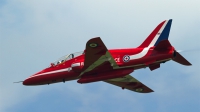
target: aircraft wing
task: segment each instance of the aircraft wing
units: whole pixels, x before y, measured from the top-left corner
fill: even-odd
[[[101,37],[95,37],[97,38],[93,38],[89,40],[86,44],[85,56],[84,65],[83,71],[81,72],[80,76],[87,74],[90,74],[105,70],[110,70],[114,68],[117,68],[118,66],[114,59],[104,44],[100,38]]]
[[[118,78],[106,80],[103,82],[105,82],[118,86],[123,88],[121,89],[129,89],[129,90],[141,93],[146,93],[153,92],[153,90],[152,90],[146,86],[136,79],[130,75],[128,75],[121,78]]]

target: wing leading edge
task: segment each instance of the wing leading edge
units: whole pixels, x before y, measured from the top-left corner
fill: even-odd
[[[150,89],[150,88],[143,84],[139,81],[130,75],[126,75],[125,77],[118,78],[106,80],[103,82],[105,82],[118,86],[123,88],[121,89],[126,89],[136,92],[143,93],[147,93],[152,92],[154,91]]]

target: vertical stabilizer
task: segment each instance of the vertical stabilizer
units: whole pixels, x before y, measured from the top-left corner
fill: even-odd
[[[164,40],[168,40],[168,37],[169,35],[172,22],[172,19],[168,20],[166,20],[160,23],[152,32],[146,39],[139,47],[140,48],[150,47],[155,46],[160,42]]]

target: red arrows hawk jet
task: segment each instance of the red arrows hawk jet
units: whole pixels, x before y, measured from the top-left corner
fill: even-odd
[[[23,81],[23,85],[39,85],[50,84],[59,82],[63,82],[73,80],[77,80],[77,82],[82,84],[85,83],[89,83],[99,81],[104,81],[104,82],[118,86],[122,88],[141,93],[146,93],[153,92],[153,90],[146,86],[142,83],[130,75],[135,70],[143,68],[149,67],[150,70],[154,70],[160,67],[160,64],[172,60],[180,64],[185,65],[192,65],[185,58],[178,53],[168,40],[170,29],[172,22],[171,18],[170,20],[166,20],[160,23],[146,39],[140,46],[136,48],[122,49],[114,49],[108,50],[102,41],[100,37],[93,38],[89,40],[86,44],[84,52],[74,53],[65,56],[61,58],[56,62],[51,64],[51,66],[29,77]]]

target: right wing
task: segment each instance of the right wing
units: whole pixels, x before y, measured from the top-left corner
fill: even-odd
[[[125,76],[121,78],[116,78],[103,81],[117,86],[122,87],[122,89],[129,89],[129,90],[141,93],[146,93],[153,92],[153,90],[152,90],[146,86],[136,79],[130,75],[126,75],[128,76]]]
[[[89,40],[86,44],[85,57],[83,70],[80,75],[80,76],[88,74],[96,73],[101,72],[104,70],[111,70],[118,67],[118,66],[114,59],[102,41],[100,37],[95,37],[97,38],[93,38]]]

